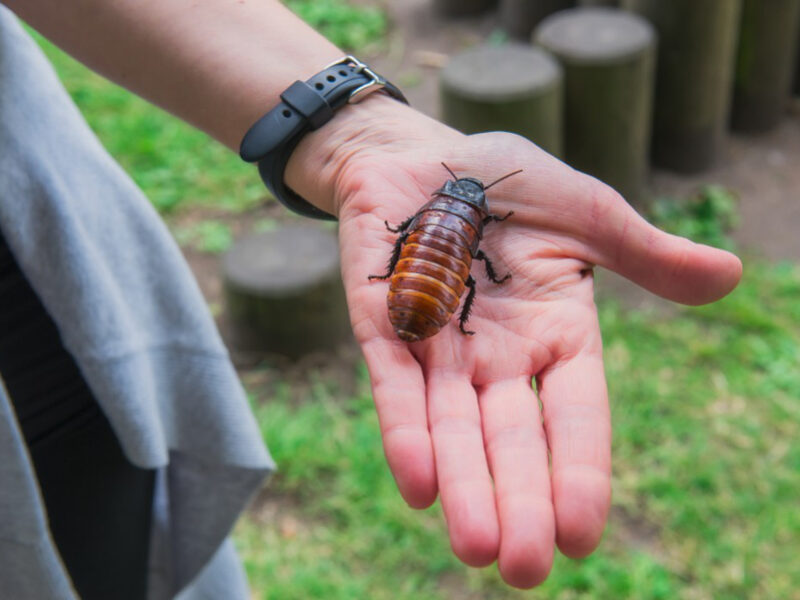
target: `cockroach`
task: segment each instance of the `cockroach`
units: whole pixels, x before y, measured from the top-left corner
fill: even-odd
[[[462,334],[473,335],[465,326],[469,317],[476,291],[476,283],[470,273],[473,260],[483,260],[489,281],[500,285],[512,277],[510,273],[499,279],[491,261],[479,247],[485,224],[507,220],[513,211],[501,217],[490,213],[485,191],[522,170],[511,172],[485,187],[480,180],[470,177],[459,178],[446,164],[441,163],[453,179],[446,182],[419,211],[394,228],[385,222],[387,230],[400,235],[396,239],[386,273],[382,275],[370,275],[368,280],[390,280],[390,288],[387,299],[389,318],[398,337],[407,342],[419,341],[435,335],[451,318],[455,312],[465,289],[469,289],[459,316],[459,328]]]

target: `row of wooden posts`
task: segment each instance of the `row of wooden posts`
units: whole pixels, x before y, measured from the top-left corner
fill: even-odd
[[[631,203],[641,205],[647,201],[646,182],[650,163],[684,173],[700,172],[712,166],[721,154],[726,128],[753,133],[768,131],[779,123],[786,109],[794,76],[800,85],[798,46],[800,31],[800,0],[583,0],[500,0],[500,17],[510,35],[533,43],[476,46],[454,56],[441,72],[441,110],[444,121],[468,133],[501,129],[522,134],[575,167],[598,177],[619,190]],[[484,0],[435,0],[439,10],[453,15],[495,4]]]
[[[707,169],[719,155],[732,104],[732,127],[756,132],[775,126],[784,111],[800,16],[800,0],[621,0],[625,9],[575,7],[575,0],[500,0],[501,18],[512,36],[536,43],[475,47],[454,57],[441,73],[443,118],[467,132],[502,129],[518,132],[580,169],[606,180],[634,203],[644,202],[649,147],[655,164],[686,172]],[[315,352],[334,352],[351,338],[339,269],[336,234],[306,221],[242,239],[225,255],[223,271],[227,311],[223,329],[239,360],[259,360],[265,353],[297,359]],[[487,0],[434,0],[443,12],[475,11],[496,4]],[[605,0],[583,0],[581,4],[619,4]]]

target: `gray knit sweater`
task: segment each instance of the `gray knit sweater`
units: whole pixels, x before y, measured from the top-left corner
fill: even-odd
[[[0,228],[15,258],[56,323],[66,348],[71,352],[132,463],[158,469],[149,579],[149,598],[246,600],[248,594],[244,576],[228,537],[236,517],[273,466],[236,375],[197,286],[173,240],[148,201],[100,145],[63,88],[41,52],[7,8],[0,6]],[[0,384],[0,597],[17,600],[74,599],[75,594],[48,532],[47,519],[25,445],[4,388]]]

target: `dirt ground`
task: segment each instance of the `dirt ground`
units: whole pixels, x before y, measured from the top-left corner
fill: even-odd
[[[658,195],[684,195],[703,184],[716,183],[731,189],[738,195],[741,224],[734,236],[744,255],[772,260],[800,260],[800,110],[800,98],[787,108],[786,118],[777,129],[760,136],[729,135],[724,153],[715,167],[701,174],[685,176],[659,170],[651,172],[651,188]],[[362,53],[362,57],[403,89],[412,105],[426,114],[438,116],[438,78],[440,69],[452,54],[480,42],[500,30],[496,13],[447,21],[433,13],[431,0],[387,0],[391,25],[387,46],[373,53]],[[615,297],[628,307],[668,309],[668,305],[612,273],[598,272],[598,295]],[[221,297],[218,257],[187,250],[186,254],[212,307],[219,313]],[[257,215],[249,214],[234,217],[202,213],[185,215],[189,219],[214,217],[231,223],[234,234],[244,234],[255,217],[289,218],[281,207],[271,206],[259,210]]]

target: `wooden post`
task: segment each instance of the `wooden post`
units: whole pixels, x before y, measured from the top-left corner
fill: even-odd
[[[308,224],[288,224],[274,231],[252,235],[236,242],[223,259],[224,284],[228,323],[234,350],[275,354],[295,359],[317,351],[330,351],[352,338],[340,273],[337,237],[333,231]]]
[[[574,7],[577,0],[500,0],[500,20],[502,28],[513,37],[528,41],[533,30],[543,19],[553,13]]]
[[[457,17],[473,15],[481,13],[493,8],[496,4],[498,0],[433,0],[434,8],[437,13],[447,17]]]
[[[793,89],[793,95],[800,97],[800,42],[798,42],[797,48],[795,54],[795,69]],[[798,30],[800,30],[800,16],[798,19]]]
[[[778,124],[785,111],[791,88],[794,71],[800,22],[800,0],[743,0],[736,68],[731,125],[736,130],[755,133],[767,131]]]
[[[646,17],[656,28],[659,38],[658,63],[656,81],[653,132],[653,159],[655,164],[686,173],[702,171],[712,165],[720,153],[729,114],[735,45],[740,13],[740,0],[622,0],[622,6]]]
[[[550,16],[541,23],[534,33],[534,40],[554,54],[562,62],[565,78],[565,141],[564,154],[566,162],[601,179],[619,191],[632,205],[644,202],[655,57],[655,35],[649,24],[638,16],[615,9],[603,8],[578,8]]]
[[[500,130],[513,132],[524,136],[552,154],[561,155],[562,121],[562,72],[557,62],[543,50],[519,44],[498,46],[480,46],[469,49],[454,56],[441,72],[440,83],[441,114],[445,122],[466,133]]]

